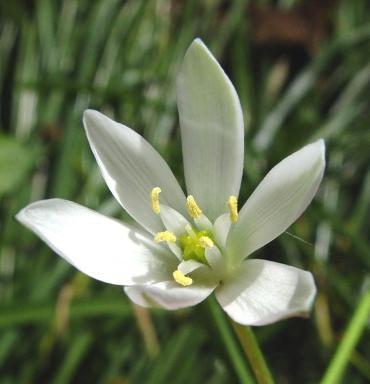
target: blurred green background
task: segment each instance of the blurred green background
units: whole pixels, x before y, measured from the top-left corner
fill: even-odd
[[[318,196],[304,215],[281,237],[259,251],[258,256],[312,270],[319,290],[315,306],[309,319],[290,319],[254,330],[278,383],[319,383],[362,298],[370,288],[370,242],[369,238],[370,170],[370,5],[367,0],[345,1],[300,1],[296,0],[226,1],[60,0],[0,1],[0,383],[108,383],[237,383],[246,381],[243,353],[223,312],[212,300],[190,309],[175,312],[147,311],[133,306],[124,295],[121,288],[98,283],[77,272],[13,219],[15,213],[29,202],[47,197],[66,198],[124,220],[130,220],[112,198],[99,173],[82,128],[82,111],[88,107],[96,109],[135,129],[152,143],[169,163],[179,180],[183,183],[182,164],[174,84],[179,65],[188,46],[194,37],[201,37],[218,59],[238,90],[245,116],[246,136],[245,170],[240,201],[241,205],[263,176],[274,164],[299,147],[320,137],[326,139],[328,166]],[[362,311],[363,321],[357,328],[358,343],[346,353],[342,383],[365,383],[370,381],[370,332],[368,315]]]

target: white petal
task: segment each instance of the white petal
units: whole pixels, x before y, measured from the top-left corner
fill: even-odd
[[[188,193],[194,195],[195,199],[208,218],[212,221],[221,214],[230,195],[238,196],[243,169],[244,149],[244,130],[242,110],[237,94],[232,84],[216,60],[200,39],[195,39],[189,48],[184,58],[183,64],[177,80],[177,96],[180,121],[186,183]]]
[[[181,273],[185,275],[189,274],[194,271],[200,268],[209,268],[204,264],[194,260],[185,260],[187,261],[183,261],[179,264],[177,268]]]
[[[188,220],[174,209],[163,204],[160,204],[160,216],[162,220],[163,224],[166,229],[174,234],[178,238],[186,232],[185,227],[190,224]],[[182,252],[180,247],[175,243],[168,243],[167,245],[169,248],[180,261],[182,260]]]
[[[236,224],[231,229],[227,241],[227,246],[230,257],[235,260],[241,260],[271,241],[284,232],[304,211],[315,195],[322,178],[325,166],[325,147],[323,139],[306,146],[284,159],[271,170],[265,177],[247,201],[239,213],[239,218]]]
[[[199,230],[212,230],[213,227],[211,222],[202,212],[199,217],[193,219],[195,224]]]
[[[215,287],[216,286],[203,286],[195,284],[185,287],[183,287],[173,281],[167,281],[151,285],[141,286],[131,286],[124,289],[129,298],[137,304],[146,307],[158,307],[170,310],[174,310],[196,305],[205,299],[211,294]]]
[[[163,247],[154,243],[148,236],[130,227],[70,201],[58,199],[50,199],[36,202],[26,207],[17,214],[17,219],[39,236],[43,240],[59,255],[82,272],[98,280],[109,283],[121,285],[142,284],[168,280],[177,263],[176,258],[167,250]]]
[[[84,114],[84,124],[90,145],[106,182],[112,193],[126,211],[147,230],[152,233],[159,232],[162,228],[160,217],[151,211],[150,193],[153,188],[157,186],[161,188],[160,201],[175,208],[180,212],[185,213],[185,197],[176,179],[167,164],[156,150],[142,137],[131,129],[110,119],[97,111],[87,110]]]
[[[167,245],[172,252],[177,258],[178,260],[182,261],[182,251],[180,247],[175,243],[168,242]]]
[[[316,293],[316,289],[312,274],[306,271],[286,265],[264,260],[245,260],[233,276],[216,290],[216,297],[220,304],[230,317],[239,323],[247,325],[263,325],[272,323],[281,319],[297,315],[302,315],[309,311],[314,299]]]
[[[216,243],[222,248],[220,249],[225,249],[226,244],[226,240],[232,223],[231,224],[230,215],[228,214],[222,214],[222,215],[218,217],[214,223],[213,228],[213,233]]]
[[[186,226],[190,224],[188,220],[181,214],[172,208],[162,204],[160,206],[160,216],[163,222],[163,224],[167,230],[173,233],[178,237],[186,233]]]
[[[226,272],[226,264],[224,256],[221,253],[217,246],[211,246],[213,247],[206,248],[205,251],[205,256],[208,263],[216,275],[217,279],[222,279],[224,275]]]

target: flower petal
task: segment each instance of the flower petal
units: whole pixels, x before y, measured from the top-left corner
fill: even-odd
[[[176,257],[179,261],[182,261],[182,251],[180,247],[175,243],[167,243],[168,248],[171,250],[171,251]]]
[[[162,220],[163,224],[167,230],[173,233],[178,237],[185,233],[186,233],[186,226],[190,224],[188,220],[181,214],[174,209],[163,204],[160,204],[160,216]]]
[[[199,230],[212,230],[213,226],[211,222],[208,218],[207,216],[202,213],[201,213],[199,217],[197,218],[192,219]]]
[[[187,261],[183,261],[178,265],[177,269],[184,275],[186,275],[200,268],[208,268],[206,265],[195,260],[185,260]]]
[[[89,209],[69,201],[58,199],[52,199],[35,202],[26,207],[17,214],[16,218],[35,233],[43,240],[59,255],[82,272],[98,280],[112,284],[125,285],[150,283],[167,280],[176,266],[177,260],[171,253],[162,246],[155,244],[147,235],[117,221],[109,218]]]
[[[323,139],[304,147],[286,158],[276,165],[265,177],[241,209],[237,223],[231,227],[227,241],[227,247],[231,260],[241,260],[271,241],[281,234],[299,217],[309,204],[316,193],[322,178],[325,166],[325,147]]]
[[[310,308],[313,302],[316,292],[315,284],[311,273],[297,268],[265,260],[254,260],[245,260],[234,276],[233,276],[216,290],[216,297],[220,304],[230,317],[239,323],[247,325],[262,325],[269,324],[288,317],[305,314]]]
[[[215,274],[216,275],[216,279],[222,279],[226,271],[226,266],[225,259],[221,253],[217,246],[213,246],[205,249],[205,255],[206,259],[212,270]]]
[[[161,202],[173,207],[185,214],[185,197],[176,179],[167,164],[156,150],[142,137],[131,129],[110,119],[97,111],[87,110],[84,114],[84,124],[90,145],[105,180],[113,195],[127,212],[140,224],[151,233],[159,232],[162,227],[161,219],[151,211],[150,193],[153,188],[159,186],[162,190],[160,197]]]
[[[222,215],[218,217],[214,223],[213,228],[213,234],[216,242],[221,249],[225,249],[227,237],[232,223],[231,224],[230,215],[228,214],[222,214]]]
[[[158,307],[170,310],[174,310],[196,305],[205,299],[211,294],[215,287],[216,286],[210,286],[193,284],[184,288],[172,280],[151,285],[142,286],[142,285],[126,287],[124,289],[129,298],[135,303],[144,307]]]
[[[200,39],[195,39],[186,53],[177,82],[177,96],[181,130],[185,175],[188,194],[193,194],[200,207],[212,222],[221,214],[230,195],[238,195],[242,176],[244,153],[244,134],[243,115],[237,94],[232,84],[216,60]]]

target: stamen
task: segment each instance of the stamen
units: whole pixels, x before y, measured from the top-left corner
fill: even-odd
[[[201,247],[205,248],[209,248],[213,246],[214,246],[214,241],[213,243],[212,239],[207,236],[203,236],[199,238],[199,243]]]
[[[156,188],[153,188],[150,195],[151,199],[151,207],[154,213],[159,214],[160,212],[159,195],[161,191],[162,190],[158,187],[154,187]]]
[[[189,214],[192,218],[198,218],[202,213],[201,209],[200,209],[192,195],[189,195],[187,198],[187,202],[186,204],[187,210]]]
[[[173,277],[175,281],[179,284],[183,286],[188,286],[192,284],[193,283],[193,279],[189,277],[186,276],[178,270],[177,270],[173,272]]]
[[[232,223],[233,223],[237,222],[238,218],[238,202],[236,197],[232,195],[232,196],[229,197],[227,204],[228,204],[229,212],[229,216]]]
[[[176,237],[172,232],[168,231],[164,231],[162,232],[158,232],[154,237],[154,241],[157,243],[165,241],[169,243],[175,243],[176,241]]]

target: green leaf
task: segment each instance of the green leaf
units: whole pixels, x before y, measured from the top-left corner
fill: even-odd
[[[36,152],[18,141],[16,139],[4,136],[0,136],[0,196],[13,191],[21,184],[35,161]]]

